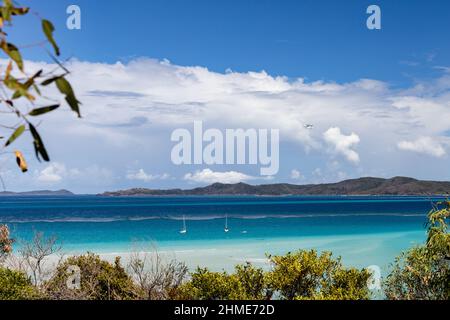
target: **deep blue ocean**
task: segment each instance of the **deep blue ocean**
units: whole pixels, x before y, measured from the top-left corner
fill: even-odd
[[[48,236],[56,236],[67,252],[78,252],[91,251],[103,253],[126,252],[134,242],[152,242],[160,248],[183,250],[214,249],[216,261],[220,265],[220,251],[240,249],[245,258],[258,259],[263,252],[272,250],[280,253],[300,247],[310,246],[322,250],[334,250],[351,262],[361,264],[359,250],[378,263],[384,263],[403,250],[425,240],[426,215],[430,211],[432,202],[438,200],[422,197],[347,196],[343,197],[306,196],[266,197],[240,196],[218,197],[113,197],[91,196],[4,196],[0,198],[0,224],[8,224],[14,238],[28,240],[37,230]],[[183,226],[183,216],[185,220],[187,232],[183,235],[179,232]],[[229,233],[224,232],[225,216],[228,220]],[[189,260],[189,255],[182,258]],[[232,261],[239,261],[235,256]]]

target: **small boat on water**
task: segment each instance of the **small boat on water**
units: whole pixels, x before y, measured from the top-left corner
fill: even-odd
[[[185,220],[185,216],[183,216],[183,228],[178,232],[181,234],[186,234],[187,232],[186,224]]]
[[[225,221],[225,226],[224,231],[225,233],[229,232],[228,223],[228,218],[226,214]]]

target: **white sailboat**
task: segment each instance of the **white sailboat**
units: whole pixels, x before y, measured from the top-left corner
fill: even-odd
[[[226,214],[225,221],[225,226],[224,231],[225,233],[229,232],[228,223],[228,217]]]
[[[187,233],[186,223],[185,221],[185,217],[183,214],[183,227],[179,232],[180,234],[184,234]]]

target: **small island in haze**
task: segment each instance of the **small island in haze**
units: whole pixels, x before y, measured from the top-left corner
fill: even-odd
[[[56,196],[54,195],[61,196],[67,196],[74,195],[74,193],[64,189],[54,191],[48,190],[40,190],[30,191],[20,192],[4,191],[0,192],[0,196]]]
[[[244,183],[229,184],[215,183],[205,187],[201,187],[190,189],[169,189],[165,190],[159,189],[135,188],[110,192],[103,192],[100,196],[165,196],[202,195],[248,195],[271,196],[298,195],[423,195],[448,195],[450,192],[450,182],[440,181],[426,181],[405,177],[396,177],[388,179],[368,177],[346,180],[336,183],[314,184],[299,185],[283,183],[258,185],[251,185]]]

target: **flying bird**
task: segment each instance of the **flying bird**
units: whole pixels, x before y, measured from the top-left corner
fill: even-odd
[[[313,129],[314,126],[311,124],[306,124],[303,126],[307,129]]]

